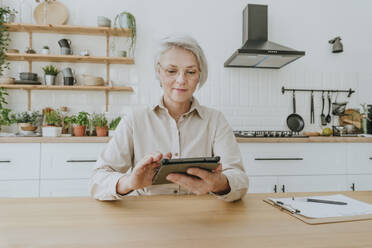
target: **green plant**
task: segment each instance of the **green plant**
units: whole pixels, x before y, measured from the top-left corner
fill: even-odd
[[[43,46],[43,49],[49,49],[49,46],[45,46],[47,45]]]
[[[108,122],[104,114],[103,113],[99,114],[93,113],[91,118],[92,124],[92,126],[97,127],[103,127],[107,126]]]
[[[40,112],[38,111],[34,111],[31,113],[24,111],[25,112],[16,113],[11,115],[11,119],[12,123],[29,123],[33,125],[33,126],[37,126],[41,122],[42,116]]]
[[[42,68],[45,74],[48,75],[52,75],[56,76],[59,72],[59,71],[55,66],[51,65],[47,66],[46,66]]]
[[[65,116],[62,118],[62,122],[65,129],[68,129],[70,126],[72,122],[72,117],[70,116]]]
[[[76,115],[71,116],[71,123],[74,124],[81,126],[87,126],[89,123],[89,113],[85,112],[80,112]]]
[[[116,15],[114,22],[114,27],[118,28],[118,22],[121,29],[125,28],[127,27],[122,27],[120,22],[120,18],[127,18],[128,28],[131,29],[130,42],[128,54],[130,57],[134,57],[135,48],[137,35],[136,30],[136,21],[134,15],[129,12],[125,11],[124,11]]]
[[[13,9],[8,8],[10,7],[0,7],[0,75],[4,75],[3,74],[4,69],[9,69],[9,63],[7,60],[6,52],[11,41],[9,32],[8,31],[8,27],[7,27],[3,24],[6,23],[9,16],[13,14],[18,13]]]
[[[51,110],[53,111],[46,112],[45,115],[45,124],[49,126],[61,126],[62,122],[62,117],[60,112],[55,110]]]
[[[110,122],[109,126],[109,130],[115,130],[121,120],[121,117],[118,117],[114,119]]]
[[[11,110],[7,108],[6,109],[4,105],[8,104],[5,98],[8,94],[5,88],[1,88],[0,91],[0,129],[1,131],[1,126],[5,125],[9,125],[13,123],[12,122],[9,116]]]

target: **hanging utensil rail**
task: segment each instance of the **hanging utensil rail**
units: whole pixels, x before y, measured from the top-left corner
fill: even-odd
[[[341,92],[348,93],[347,97],[350,97],[354,92],[355,94],[355,90],[352,90],[351,88],[348,90],[341,90],[323,89],[292,89],[286,88],[283,86],[281,90],[283,95],[286,91],[290,91],[295,92],[295,91],[300,92],[298,91],[307,92],[323,92],[321,93],[330,92]]]

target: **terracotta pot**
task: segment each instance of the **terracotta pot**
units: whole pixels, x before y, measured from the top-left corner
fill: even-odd
[[[97,125],[96,130],[97,136],[107,136],[108,131],[108,127],[107,126],[103,127],[98,127]]]
[[[86,128],[86,126],[82,126],[74,125],[73,128],[73,132],[74,136],[85,136]]]

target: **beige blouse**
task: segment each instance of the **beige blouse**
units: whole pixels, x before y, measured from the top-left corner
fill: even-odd
[[[133,168],[144,156],[154,152],[166,153],[171,152],[173,158],[179,158],[211,156],[221,156],[222,171],[228,180],[231,190],[228,194],[215,197],[228,201],[233,201],[239,199],[246,193],[248,186],[248,178],[244,171],[240,151],[232,130],[222,113],[213,109],[200,105],[194,97],[190,110],[181,116],[177,122],[169,114],[162,101],[150,107],[133,110],[123,118],[117,127],[114,135],[101,153],[90,180],[90,192],[93,197],[100,200],[115,200],[125,197],[116,193],[116,185],[120,177],[127,173],[131,173]],[[173,184],[164,184],[162,185],[154,185],[134,191],[130,194],[144,195],[165,194],[191,194],[188,190]]]

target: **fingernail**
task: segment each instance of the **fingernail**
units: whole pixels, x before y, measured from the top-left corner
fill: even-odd
[[[192,174],[193,173],[193,169],[189,169],[188,168],[187,173]]]

